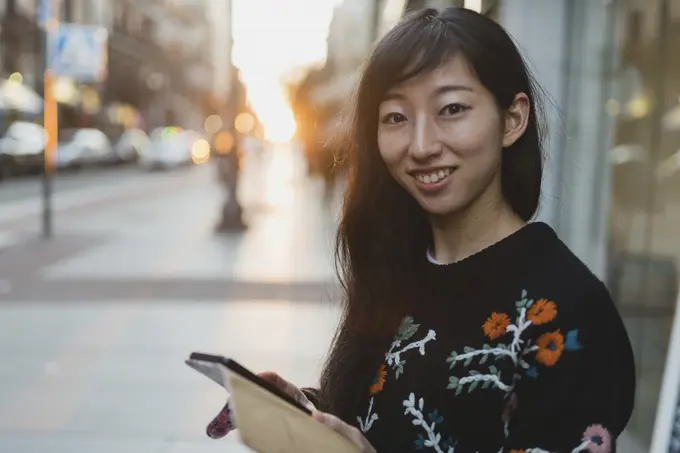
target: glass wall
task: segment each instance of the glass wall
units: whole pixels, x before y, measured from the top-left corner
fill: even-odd
[[[550,95],[548,110],[551,133],[549,139],[542,219],[553,225],[562,239],[608,286],[624,318],[635,349],[638,378],[636,409],[626,434],[622,439],[621,451],[649,451],[674,313],[677,304],[680,266],[680,0],[515,0],[500,3],[499,20],[518,41],[541,83]]]
[[[673,316],[677,301],[680,260],[680,0],[620,0],[609,4],[613,21],[611,55],[604,55],[613,62],[608,79],[608,96],[601,108],[614,124],[608,132],[613,139],[607,154],[608,204],[606,228],[607,236],[607,282],[619,306],[635,348],[638,371],[638,389],[636,409],[628,431],[645,450],[649,447],[653,430]]]

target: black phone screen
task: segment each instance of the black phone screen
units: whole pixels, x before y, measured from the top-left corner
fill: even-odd
[[[269,382],[259,377],[232,359],[227,358],[220,356],[194,352],[187,361],[188,365],[202,373],[222,386],[227,388],[222,372],[215,367],[224,367],[250,381],[289,403],[305,413],[311,416],[311,411],[292,397],[285,393]]]

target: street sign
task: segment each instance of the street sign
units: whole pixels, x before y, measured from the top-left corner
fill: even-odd
[[[68,77],[77,81],[86,83],[102,81],[106,77],[107,63],[107,30],[102,27],[78,24],[60,24],[57,28],[48,34],[48,54],[47,69],[57,77]]]
[[[38,7],[38,21],[41,28],[45,29],[49,21],[53,19],[58,19],[59,15],[58,13],[60,9],[62,1],[60,0],[40,0]]]

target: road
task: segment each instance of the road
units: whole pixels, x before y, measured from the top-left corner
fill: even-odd
[[[214,441],[205,436],[205,426],[223,405],[226,394],[222,389],[182,363],[193,350],[229,355],[255,370],[275,369],[299,385],[314,385],[338,316],[330,256],[335,210],[323,207],[320,182],[305,179],[293,148],[270,149],[266,158],[246,160],[240,198],[248,214],[249,229],[243,233],[217,235],[213,231],[223,197],[211,164],[174,172],[149,174],[133,168],[72,175],[59,180],[55,197],[55,237],[47,241],[39,238],[40,206],[36,180],[13,181],[0,185],[0,231],[9,239],[0,245],[0,345],[5,359],[0,366],[0,451],[14,453],[239,452],[246,451],[235,437]]]

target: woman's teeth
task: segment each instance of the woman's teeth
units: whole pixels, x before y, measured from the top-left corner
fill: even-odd
[[[421,174],[419,173],[415,175],[416,178],[419,182],[428,184],[435,183],[439,182],[445,178],[451,173],[452,169],[450,168],[440,170],[425,174]]]

